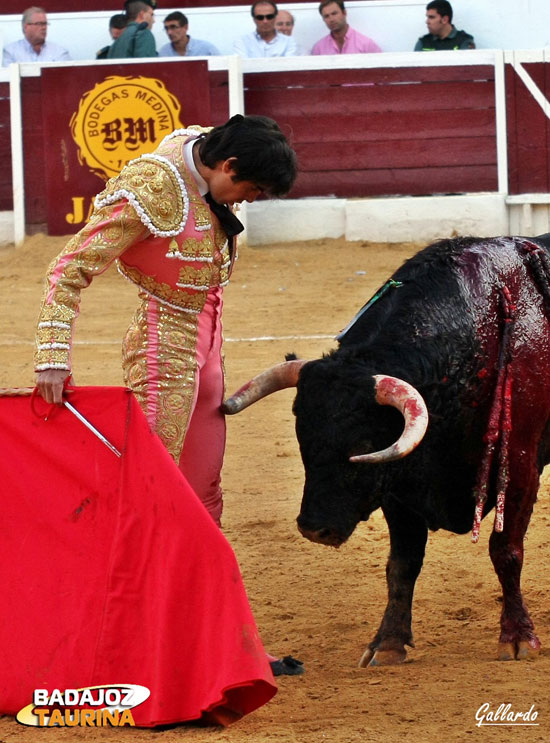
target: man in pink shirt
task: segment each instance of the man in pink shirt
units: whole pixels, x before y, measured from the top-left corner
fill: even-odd
[[[382,52],[381,48],[371,39],[361,34],[349,26],[347,22],[347,15],[343,0],[322,0],[319,6],[319,11],[330,33],[317,42],[313,47],[311,53],[313,55],[323,55]]]

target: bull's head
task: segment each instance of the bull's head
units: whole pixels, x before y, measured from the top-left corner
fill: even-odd
[[[380,470],[361,465],[377,465],[403,458],[419,444],[427,428],[428,413],[422,396],[409,384],[397,378],[384,375],[364,375],[364,368],[355,373],[349,366],[344,368],[330,357],[310,362],[295,360],[280,364],[262,373],[246,384],[223,404],[222,409],[229,414],[237,413],[254,402],[277,390],[297,386],[298,390],[294,405],[296,431],[306,475],[301,511],[297,521],[300,532],[310,540],[338,547],[350,536],[358,522],[366,519],[380,504],[380,488],[375,485],[380,479]]]

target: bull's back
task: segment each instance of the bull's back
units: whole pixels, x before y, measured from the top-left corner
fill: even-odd
[[[340,340],[343,347],[371,345],[377,349],[414,347],[424,349],[434,357],[451,354],[456,362],[467,363],[469,356],[487,357],[489,364],[494,362],[495,346],[499,345],[506,316],[506,298],[509,294],[514,311],[514,351],[517,356],[550,359],[546,341],[549,329],[550,301],[545,302],[542,284],[546,284],[550,295],[550,275],[537,278],[533,267],[535,260],[527,238],[467,238],[440,241],[425,248],[403,264],[392,276],[390,285]],[[541,247],[548,259],[548,251]]]
[[[460,238],[442,241],[429,246],[404,263],[392,276],[393,284],[364,314],[340,342],[343,348],[358,348],[377,363],[376,373],[394,374],[413,384],[424,395],[429,407],[433,437],[459,447],[472,465],[484,449],[482,443],[498,391],[499,371],[506,367],[510,370],[514,443],[538,449],[542,460],[546,462],[546,429],[550,416],[550,302],[545,299],[545,286],[550,296],[550,271],[545,270],[549,255],[543,240],[498,237],[494,238]],[[543,252],[536,256],[537,245]]]

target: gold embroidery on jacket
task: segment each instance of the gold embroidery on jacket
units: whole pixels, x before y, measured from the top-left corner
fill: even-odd
[[[173,162],[181,175],[186,187],[192,212],[197,230],[201,231],[209,229],[212,225],[212,213],[199,194],[195,180],[187,168],[184,157],[183,150],[184,145],[188,138],[185,134],[173,138],[165,142],[158,148],[157,152],[165,156]]]
[[[219,278],[219,271],[216,270],[217,267],[208,264],[199,267],[187,265],[180,269],[178,279],[178,286],[187,287],[205,290],[211,288],[213,279]]]
[[[37,344],[41,346],[44,345],[57,343],[66,344],[70,343],[71,337],[71,329],[70,325],[66,327],[59,327],[59,323],[53,326],[45,326],[41,323],[36,334]]]
[[[37,336],[37,346],[48,346],[35,349],[35,369],[40,370],[50,368],[70,368],[70,348],[55,348],[56,344],[69,344],[73,324],[78,311],[81,290],[90,284],[94,276],[102,272],[129,246],[147,234],[145,228],[136,216],[135,210],[128,204],[114,206],[106,206],[94,212],[90,221],[81,231],[70,239],[59,257],[52,261],[48,269],[43,303],[38,320],[39,332]],[[54,276],[62,259],[67,256],[72,256],[62,268],[59,275]],[[115,210],[120,212],[105,225]],[[46,299],[51,293],[50,301],[46,304]],[[47,327],[47,340],[43,333]]]
[[[185,225],[186,210],[185,206],[186,196],[182,188],[182,183],[167,162],[145,155],[137,160],[127,164],[121,173],[108,181],[106,187],[97,197],[98,205],[108,203],[115,198],[117,193],[126,191],[136,199],[135,209],[142,218],[141,210],[145,213],[145,218],[141,220],[148,224],[149,220],[154,231],[168,232],[182,229]]]
[[[206,295],[203,293],[194,293],[188,292],[181,288],[172,288],[169,284],[157,281],[152,277],[143,274],[137,269],[129,267],[118,261],[119,272],[132,282],[141,288],[151,296],[157,299],[161,302],[171,305],[178,309],[187,310],[193,312],[200,312],[202,309],[206,300]]]
[[[206,232],[201,239],[190,237],[180,236],[180,242],[177,237],[175,239],[178,243],[178,256],[183,260],[191,260],[212,261],[216,247],[209,232]]]

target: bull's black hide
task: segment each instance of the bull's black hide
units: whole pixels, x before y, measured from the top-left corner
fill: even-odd
[[[382,508],[390,531],[390,552],[387,568],[389,600],[380,626],[362,658],[361,665],[398,663],[406,659],[405,645],[412,645],[411,610],[415,581],[421,569],[428,530],[446,529],[458,533],[468,532],[474,524],[476,501],[485,515],[494,508],[499,489],[504,496],[503,524],[492,531],[489,552],[503,590],[499,658],[527,658],[541,647],[521,596],[520,577],[523,559],[523,540],[535,501],[542,467],[550,460],[550,285],[550,234],[534,238],[456,238],[431,245],[406,262],[392,277],[393,281],[341,337],[338,349],[321,359],[293,368],[297,377],[296,430],[305,469],[305,489],[297,527],[310,540],[338,547],[376,508]],[[398,410],[376,403],[373,375],[391,375],[415,386],[426,402],[430,421],[425,436],[411,454],[399,460],[370,465],[351,461],[350,456],[385,449],[400,436],[404,422]]]
[[[393,663],[405,659],[405,645],[412,645],[411,608],[415,581],[421,569],[428,530],[446,529],[460,534],[472,529],[476,492],[484,465],[487,469],[485,515],[494,507],[500,469],[507,467],[503,532],[492,531],[489,552],[504,592],[499,655],[503,658],[526,657],[539,649],[539,643],[521,597],[520,584],[524,536],[536,497],[540,471],[550,459],[548,423],[550,416],[549,235],[530,240],[517,238],[463,238],[438,242],[407,261],[392,277],[398,285],[382,295],[345,333],[338,349],[324,358],[302,366],[295,403],[296,429],[307,478],[297,526],[311,540],[339,546],[370,513],[381,506],[389,527],[391,548],[387,569],[389,601],[380,627],[365,653],[363,664]],[[429,412],[428,431],[420,444],[407,458],[378,465],[350,463],[351,454],[382,449],[398,437],[403,425],[399,412],[374,402],[374,374],[389,374],[411,383],[423,396]],[[505,403],[505,391],[498,380],[506,372],[511,386],[510,432],[497,408]],[[487,440],[496,419],[497,427],[492,460]]]

